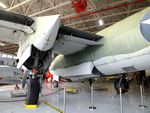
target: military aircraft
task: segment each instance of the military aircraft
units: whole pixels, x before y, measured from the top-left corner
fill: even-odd
[[[23,75],[21,71],[22,70],[17,69],[16,66],[16,60],[13,58],[1,57],[0,60],[0,85],[15,84],[18,82],[21,82],[22,75]]]
[[[113,75],[118,74],[123,74],[128,72],[132,72],[144,70],[150,68],[150,16],[150,7],[145,9],[115,24],[95,34],[94,34],[60,25],[60,20],[59,15],[46,16],[33,18],[4,11],[0,11],[0,40],[9,42],[19,44],[18,55],[18,63],[17,67],[20,68],[24,66],[33,73],[28,74],[29,76],[28,91],[26,104],[37,104],[41,87],[39,81],[50,67],[51,72],[54,76],[54,81],[58,81],[60,77],[89,77],[96,77]],[[53,53],[59,54],[52,62]]]

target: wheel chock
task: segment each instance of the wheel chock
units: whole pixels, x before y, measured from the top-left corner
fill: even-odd
[[[25,105],[25,108],[28,109],[34,109],[38,107],[37,105]]]

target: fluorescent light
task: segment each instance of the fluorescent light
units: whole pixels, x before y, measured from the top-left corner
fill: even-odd
[[[5,44],[0,42],[0,46],[5,46]]]
[[[2,57],[7,57],[7,54],[4,54],[3,52]]]
[[[13,56],[14,59],[17,59],[17,56]]]
[[[144,24],[150,24],[150,19],[148,19],[142,22]]]
[[[14,57],[11,55],[6,56],[9,58],[10,58]]]
[[[99,21],[99,26],[102,26],[104,24],[103,21],[104,20],[99,20],[98,23]]]
[[[0,3],[0,7],[5,8],[7,8],[6,4],[5,6],[1,1]]]

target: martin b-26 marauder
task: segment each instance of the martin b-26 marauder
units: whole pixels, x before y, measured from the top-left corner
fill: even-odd
[[[59,77],[77,77],[88,78],[120,74],[131,72],[141,71],[150,68],[150,7],[145,9],[115,24],[101,31],[96,34],[93,34],[75,29],[60,25],[60,16],[58,15],[38,17],[31,18],[26,16],[16,14],[9,12],[4,11],[0,11],[0,40],[9,42],[19,44],[18,55],[18,63],[17,67],[20,68],[24,66],[33,73],[29,74],[29,78],[27,100],[27,104],[37,104],[39,96],[40,88],[40,80],[49,68],[53,76],[55,82],[59,80]],[[58,53],[59,55],[52,61],[52,53]]]

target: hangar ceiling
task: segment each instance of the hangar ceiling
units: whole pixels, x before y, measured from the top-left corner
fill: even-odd
[[[56,14],[60,14],[61,16],[61,23],[67,26],[90,32],[95,33],[119,21],[143,9],[148,6],[150,6],[150,0],[84,0],[82,1],[87,1],[87,9],[86,9],[82,12],[83,11],[77,13],[73,4],[72,0],[5,0],[1,0],[0,2],[6,6],[0,7],[1,10],[5,10],[13,12],[32,17],[39,16],[51,15]],[[18,47],[18,45],[0,41],[0,52],[12,54],[16,54]],[[103,22],[103,25],[99,25],[98,21],[100,20],[104,21]],[[74,1],[78,2],[81,0],[73,0]]]

